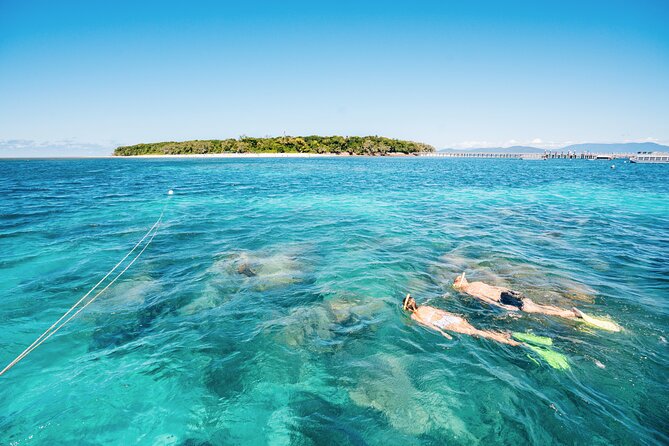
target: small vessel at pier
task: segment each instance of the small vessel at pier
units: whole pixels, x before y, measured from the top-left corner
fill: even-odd
[[[669,163],[669,152],[638,152],[637,155],[630,158],[630,163]]]

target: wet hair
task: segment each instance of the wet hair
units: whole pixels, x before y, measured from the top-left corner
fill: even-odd
[[[410,294],[406,294],[408,295],[404,298],[402,306],[403,310],[407,310],[414,311],[417,309],[415,301],[411,296]]]

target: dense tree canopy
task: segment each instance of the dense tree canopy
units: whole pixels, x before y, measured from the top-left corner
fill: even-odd
[[[114,152],[114,156],[159,155],[210,154],[225,153],[305,153],[328,154],[375,155],[380,156],[392,154],[414,154],[420,152],[434,152],[434,147],[423,143],[399,140],[376,136],[353,137],[331,136],[307,136],[301,137],[283,136],[281,137],[264,138],[242,137],[238,139],[212,140],[196,140],[180,142],[167,142],[147,143],[118,147]]]

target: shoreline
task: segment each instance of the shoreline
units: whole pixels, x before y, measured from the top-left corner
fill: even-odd
[[[23,157],[0,157],[0,160],[16,160],[39,159],[189,159],[194,158],[198,159],[243,158],[338,158],[371,157],[378,158],[417,157],[417,155],[397,153],[399,154],[375,155],[361,155],[341,154],[287,153],[216,153],[212,154],[177,154],[173,155],[159,154],[119,156],[114,155],[58,157],[43,156]]]
[[[161,154],[137,155],[123,156],[111,156],[111,158],[173,158],[312,158],[341,157],[345,158],[352,157],[405,157],[415,156],[416,155],[397,153],[399,154],[377,155],[360,155],[342,154],[328,153],[324,154],[308,153],[216,153],[212,154],[177,154],[173,155]]]

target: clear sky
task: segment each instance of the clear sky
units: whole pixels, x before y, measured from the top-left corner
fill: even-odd
[[[669,1],[436,1],[271,1],[210,2],[202,1],[58,1],[0,0],[0,152],[33,151],[48,148],[66,154],[89,146],[98,154],[118,144],[155,141],[276,135],[329,134],[357,135],[374,134],[427,142],[439,148],[525,144],[548,147],[574,142],[669,141]]]

